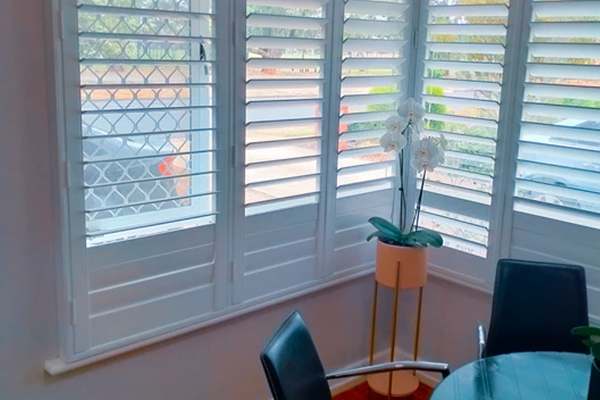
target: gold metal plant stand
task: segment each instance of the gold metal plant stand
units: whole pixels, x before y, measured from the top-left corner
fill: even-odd
[[[388,372],[369,376],[368,381],[369,387],[374,391],[382,395],[387,395],[387,398],[408,396],[415,392],[419,386],[419,382],[414,372],[400,371]],[[390,335],[390,362],[394,361],[396,347],[397,327],[397,322],[399,309],[400,279],[400,261],[397,265],[396,284],[394,288],[394,300],[392,320]],[[375,279],[374,301],[373,302],[370,344],[370,353],[369,362],[372,366],[374,362],[377,303],[380,282]],[[419,287],[418,306],[415,330],[415,335],[413,351],[413,360],[417,361],[419,346],[420,331],[423,291],[423,286]]]

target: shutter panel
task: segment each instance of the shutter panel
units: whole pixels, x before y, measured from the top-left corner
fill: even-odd
[[[582,265],[586,270],[590,318],[597,321],[600,314],[600,273],[597,254],[600,247],[600,166],[600,1],[530,1],[526,2],[525,26],[522,44],[524,69],[520,81],[524,96],[516,109],[521,110],[519,129],[513,207],[510,257]]]
[[[379,139],[385,132],[385,120],[395,113],[398,103],[407,98],[410,45],[412,11],[410,3],[398,2],[347,0],[344,9],[343,42],[337,176],[337,198],[335,228],[335,271],[371,266],[375,258],[374,243],[367,243],[365,239],[374,230],[367,220],[373,216],[391,218],[397,160],[392,153],[384,153],[379,145]]]
[[[534,1],[532,5],[532,14],[529,39],[515,189],[515,211],[600,229],[600,122],[600,1]]]
[[[426,10],[427,20],[425,41],[422,45],[424,69],[421,95],[426,113],[425,122],[426,135],[437,137],[443,134],[449,143],[444,164],[433,172],[426,175],[425,190],[420,225],[440,232],[444,237],[446,247],[483,258],[487,258],[488,235],[492,190],[494,182],[495,159],[504,66],[504,58],[508,19],[508,0],[495,0],[471,2],[458,0],[429,0]]]
[[[80,0],[76,11],[71,14],[79,26],[79,67],[81,129],[67,141],[71,176],[70,197],[84,203],[85,221],[85,240],[81,241],[87,263],[87,275],[84,281],[73,282],[77,289],[74,300],[77,316],[86,315],[86,320],[77,320],[75,326],[76,352],[101,350],[119,346],[197,322],[219,307],[217,299],[217,225],[221,199],[217,156],[220,140],[216,120],[217,93],[216,42],[217,22],[213,0],[176,1],[114,0]],[[76,270],[84,266],[72,265]]]
[[[245,180],[245,200],[243,265],[243,294],[237,297],[239,301],[248,301],[282,292],[317,279],[318,240],[323,224],[324,183],[322,173],[325,87],[329,42],[329,31],[332,5],[326,0],[303,0],[292,2],[281,0],[248,0],[246,8],[246,53]]]

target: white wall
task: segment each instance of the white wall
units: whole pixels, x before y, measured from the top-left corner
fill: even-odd
[[[55,378],[46,375],[42,364],[58,354],[55,296],[54,259],[54,229],[51,212],[50,158],[45,64],[43,0],[0,0],[0,322],[0,398],[9,400],[58,399],[114,400],[197,399],[210,400],[239,399],[267,399],[268,392],[258,359],[258,353],[279,322],[293,309],[301,309],[308,321],[327,370],[351,364],[366,357],[368,349],[368,331],[373,283],[371,278],[365,278],[150,347]],[[453,361],[454,366],[467,361],[475,355],[474,326],[478,319],[487,319],[489,297],[433,278],[426,290],[423,329],[423,355],[432,359]],[[400,312],[406,312],[414,303],[414,295],[403,296]],[[386,340],[386,324],[382,324],[380,345]],[[402,346],[409,351],[411,343],[403,335]],[[412,319],[401,318],[403,327],[412,326]]]

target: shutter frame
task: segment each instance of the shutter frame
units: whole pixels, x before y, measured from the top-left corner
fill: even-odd
[[[519,154],[515,176],[516,182],[514,210],[517,216],[523,213],[530,214],[535,218],[553,218],[566,224],[587,225],[600,211],[595,205],[595,198],[600,191],[589,185],[595,180],[596,171],[592,166],[598,157],[599,141],[594,136],[599,131],[600,119],[599,107],[586,107],[572,103],[594,101],[598,86],[595,80],[599,78],[597,69],[577,60],[590,57],[599,60],[600,44],[595,30],[600,22],[599,1],[552,2],[538,1],[528,1],[532,16],[526,20],[530,33],[527,37],[526,72],[523,76],[524,91],[520,107],[523,111],[520,125]],[[536,59],[540,49],[546,51],[541,56],[558,57],[555,64],[542,58]],[[560,200],[555,204],[545,204],[553,196]],[[576,218],[576,213],[581,213],[585,218]],[[528,198],[535,195],[536,191],[540,194],[538,198]],[[573,43],[565,43],[565,38]],[[577,54],[580,49],[586,51]]]
[[[461,218],[473,218],[488,225],[487,251],[482,252],[480,247],[472,250],[479,257],[474,257],[462,251],[446,248],[433,253],[441,255],[432,257],[434,268],[444,274],[456,275],[460,280],[465,280],[467,275],[480,281],[479,285],[486,286],[490,280],[489,271],[500,250],[499,235],[492,231],[502,226],[503,193],[498,192],[505,179],[504,167],[493,162],[497,155],[502,154],[507,144],[504,140],[508,124],[504,119],[509,111],[507,105],[501,102],[509,93],[513,74],[507,75],[507,71],[514,62],[512,54],[517,6],[494,3],[478,5],[430,5],[422,3],[420,41],[417,74],[422,74],[421,86],[416,88],[414,97],[441,109],[431,108],[425,118],[435,122],[426,134],[436,137],[440,125],[464,125],[463,133],[450,129],[441,129],[451,146],[447,154],[446,160],[460,160],[461,165],[475,163],[485,168],[478,167],[472,171],[463,167],[456,169],[445,167],[435,171],[430,177],[434,180],[436,172],[441,177],[448,174],[458,174],[466,179],[470,176],[485,184],[486,189],[469,195],[470,186],[454,187],[445,178],[437,183],[428,183],[423,199],[423,206],[452,213]],[[503,58],[483,58],[473,62],[463,56],[489,51]],[[472,141],[477,151],[472,155],[460,149]],[[428,86],[438,86],[443,88],[445,98],[440,98],[438,93],[427,90]],[[468,133],[474,129],[489,132],[480,136],[473,136]],[[443,53],[434,54],[437,58],[427,57],[431,50],[438,51]],[[452,193],[458,190],[466,192],[456,197]],[[450,269],[444,259],[454,260]],[[474,113],[466,114],[460,110],[468,108]],[[416,179],[413,187],[420,187],[420,181]],[[475,91],[480,91],[483,96],[475,97]],[[446,47],[446,40],[456,43]],[[488,111],[493,111],[493,117],[486,115]],[[466,266],[457,267],[458,260]],[[439,69],[440,75],[430,74]],[[482,19],[483,15],[490,17],[487,21]],[[452,18],[462,21],[452,23]],[[453,225],[463,224],[459,221]]]
[[[222,245],[214,245],[218,241],[224,244],[223,236],[227,225],[226,216],[219,216],[217,221],[194,229],[178,229],[174,232],[154,234],[124,241],[86,248],[86,236],[83,221],[79,219],[76,204],[83,211],[83,191],[95,188],[110,188],[115,185],[139,185],[155,181],[165,181],[174,178],[165,176],[155,179],[151,177],[133,178],[128,182],[105,183],[84,187],[82,168],[84,164],[82,141],[97,139],[81,135],[81,125],[77,118],[65,118],[66,130],[66,156],[69,165],[69,207],[65,214],[65,228],[71,236],[64,241],[67,257],[65,268],[73,278],[66,281],[70,304],[73,304],[73,326],[65,342],[61,337],[61,358],[72,363],[163,335],[174,329],[181,329],[205,321],[211,313],[225,306],[226,293],[225,280],[220,265],[224,263]],[[132,84],[124,80],[117,84],[105,80],[106,75],[94,86],[83,80],[81,86],[83,90],[145,90],[178,89],[185,86],[191,92],[188,107],[180,107],[172,103],[159,106],[153,104],[133,107],[129,104],[121,110],[80,110],[79,91],[72,89],[79,86],[79,64],[84,68],[97,61],[88,57],[80,60],[77,50],[78,13],[114,11],[111,15],[144,16],[167,16],[202,18],[209,16],[216,21],[214,37],[207,39],[196,36],[175,36],[140,34],[103,35],[83,32],[80,37],[85,40],[103,37],[111,37],[116,40],[131,38],[147,40],[188,41],[196,43],[207,40],[218,41],[226,40],[229,33],[228,25],[224,21],[228,5],[222,3],[217,13],[166,11],[150,9],[132,9],[83,5],[78,8],[75,0],[61,0],[59,7],[65,26],[62,47],[60,55],[63,59],[61,76],[56,79],[66,87],[59,100],[69,112],[65,115],[116,115],[122,112],[150,112],[197,110],[208,108],[227,109],[228,99],[220,95],[214,104],[204,105],[192,102],[193,91],[202,87],[228,87],[228,64],[225,53],[215,62],[188,62],[201,69],[206,65],[223,64],[216,81],[208,83],[170,83]],[[221,148],[228,148],[227,138],[218,138],[219,148],[209,151],[219,153],[213,170],[195,172],[175,176],[192,180],[212,174],[215,184],[214,194],[220,193],[215,200],[216,209],[221,210],[228,201],[222,187],[225,179],[217,178],[214,174],[224,175],[228,174]],[[169,130],[162,127],[158,131],[119,133],[107,137],[125,141],[140,135],[148,141],[161,136],[189,132],[196,136],[214,133],[218,129],[214,126],[208,129],[191,129]],[[118,60],[107,58],[98,60],[98,65],[123,64],[156,65],[185,64],[179,61],[154,60],[150,58],[142,60],[128,59]],[[119,158],[98,158],[92,162],[142,162],[155,156],[131,155]],[[161,321],[141,309],[156,306],[176,309],[177,313],[164,313]],[[202,301],[185,301],[178,306],[166,304],[186,294],[202,293]],[[115,326],[111,323],[97,324],[104,318],[125,318],[128,322]],[[206,151],[193,148],[173,154],[178,156],[202,154]],[[227,118],[219,114],[216,119],[220,129],[224,129]],[[193,198],[204,195],[199,193],[188,197]],[[149,267],[142,268],[141,262]],[[151,204],[147,201],[138,204]]]

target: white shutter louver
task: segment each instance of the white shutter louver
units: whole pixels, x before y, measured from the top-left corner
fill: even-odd
[[[398,104],[407,98],[410,45],[412,11],[410,3],[403,1],[386,2],[382,1],[347,0],[344,7],[340,114],[338,146],[336,222],[335,230],[335,267],[337,271],[363,267],[372,264],[374,259],[374,243],[366,243],[365,239],[374,229],[367,221],[371,216],[390,218],[394,193],[396,167],[397,161],[392,153],[383,153],[378,140],[385,132],[385,120],[394,114]]]
[[[600,135],[600,1],[533,1],[528,49],[515,190],[515,211],[600,229]]]
[[[78,25],[78,32],[79,68],[81,126],[67,143],[71,173],[83,186],[70,187],[71,198],[82,202],[86,237],[83,241],[85,266],[75,265],[75,351],[100,351],[159,334],[200,320],[216,307],[215,294],[218,187],[217,181],[216,70],[216,15],[212,0],[81,0],[72,14]]]
[[[174,222],[185,221],[180,225],[200,225],[213,222],[215,213],[214,164],[215,141],[214,134],[214,109],[215,105],[213,64],[215,60],[214,27],[211,14],[202,11],[210,9],[210,1],[198,2],[198,11],[179,2],[130,1],[122,2],[82,0],[79,9],[79,34],[81,98],[86,218],[89,245],[100,244],[174,229]]]
[[[331,5],[327,0],[302,0],[291,2],[280,0],[248,0],[246,8],[246,65],[245,198],[243,292],[240,300],[245,301],[283,291],[317,279],[317,237],[322,227],[323,187],[321,170],[322,166],[326,67],[328,58]]]
[[[504,65],[504,59],[508,17],[508,0],[471,1],[467,0],[429,0],[425,41],[422,48],[424,65],[422,97],[426,113],[425,122],[426,135],[437,137],[442,133],[448,141],[445,163],[433,172],[426,175],[425,190],[420,225],[438,231],[444,236],[445,246],[483,258],[487,257],[488,235],[492,189],[494,181],[495,159]]]

